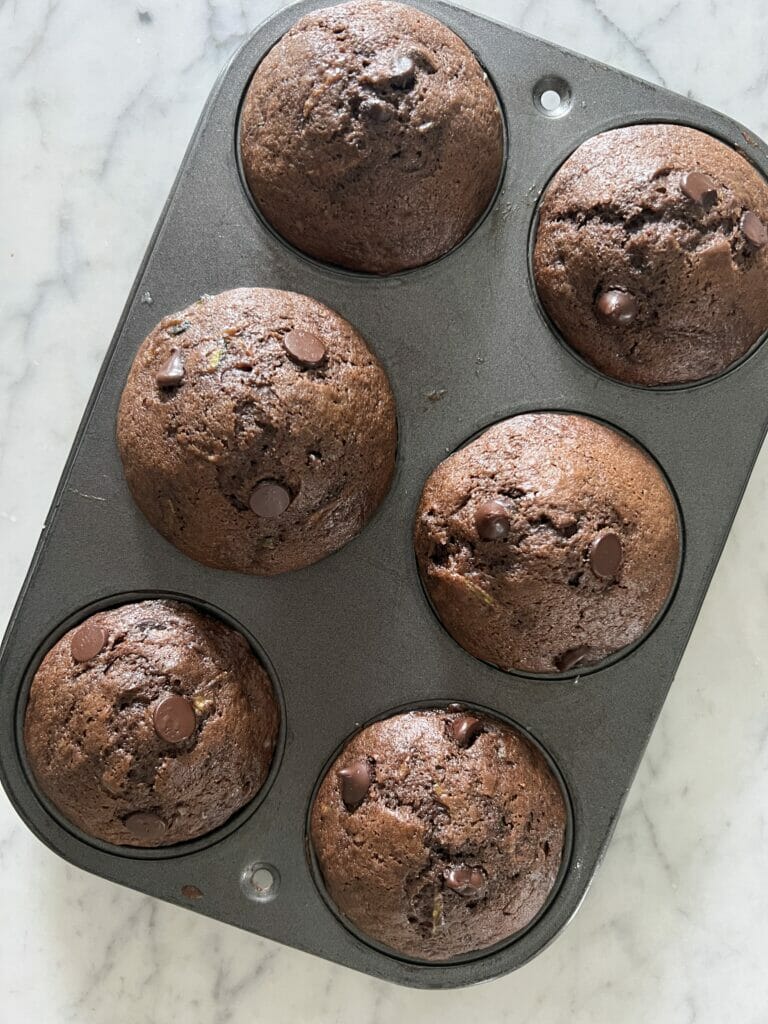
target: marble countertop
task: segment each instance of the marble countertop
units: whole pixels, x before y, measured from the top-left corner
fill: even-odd
[[[560,938],[534,962],[510,977],[470,990],[431,994],[396,988],[112,885],[65,865],[30,835],[0,792],[0,988],[4,1019],[109,1024],[292,1022],[378,1024],[419,1020],[453,1024],[472,1018],[538,1024],[675,1024],[764,1023],[768,1004],[768,860],[768,542],[762,528],[768,497],[768,451],[759,460],[712,587],[603,866],[578,916]],[[205,97],[225,59],[256,24],[280,5],[270,0],[98,0],[0,0],[0,309],[0,630],[7,622],[100,362]],[[475,0],[465,5],[716,106],[768,138],[768,9],[762,0],[611,0]]]

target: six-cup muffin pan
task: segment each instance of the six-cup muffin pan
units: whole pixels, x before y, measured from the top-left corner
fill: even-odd
[[[768,149],[739,125],[697,104],[537,39],[434,0],[416,4],[445,22],[473,49],[497,89],[506,121],[507,159],[501,188],[485,218],[458,249],[429,266],[384,279],[337,270],[309,261],[285,244],[260,220],[241,178],[237,154],[238,111],[250,76],[264,53],[314,2],[306,0],[271,17],[240,49],[213,89],[147,253],[94,389],[8,630],[0,660],[0,770],[11,801],[36,835],[65,859],[96,874],[375,976],[418,987],[453,987],[499,976],[523,964],[550,942],[577,909],[602,855],[684,649],[768,424],[768,346],[758,346],[742,363],[714,381],[679,389],[649,392],[607,379],[584,364],[559,339],[538,306],[528,263],[538,200],[553,172],[584,139],[601,130],[643,121],[673,121],[706,130],[738,149],[766,174]],[[301,291],[330,305],[359,329],[388,371],[398,406],[398,467],[393,487],[371,524],[340,552],[304,570],[266,579],[209,570],[176,551],[141,517],[126,488],[115,442],[115,419],[122,386],[139,343],[159,319],[205,294],[247,284]],[[411,525],[423,483],[444,456],[499,419],[531,410],[568,410],[596,417],[631,435],[657,459],[678,498],[685,544],[676,592],[650,636],[604,665],[554,680],[507,674],[470,657],[443,630],[421,589],[412,547]],[[401,708],[453,702],[481,707],[526,729],[559,770],[570,808],[569,839],[560,884],[533,925],[502,947],[446,965],[409,962],[374,947],[341,922],[323,892],[306,843],[307,814],[314,789],[341,743],[362,724]],[[256,799],[218,831],[187,844],[152,851],[112,847],[77,833],[38,795],[25,761],[20,728],[29,682],[42,656],[64,631],[98,608],[155,595],[172,595],[208,610],[244,631],[272,674],[283,712],[281,737],[269,780]]]

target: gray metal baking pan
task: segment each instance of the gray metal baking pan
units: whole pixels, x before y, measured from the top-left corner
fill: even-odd
[[[221,75],[208,100],[93,390],[0,654],[0,767],[4,785],[20,815],[39,838],[65,859],[100,876],[381,978],[412,986],[446,988],[492,979],[522,965],[554,938],[578,908],[605,849],[693,625],[768,425],[768,346],[759,346],[725,376],[697,386],[663,391],[638,390],[604,378],[570,354],[541,313],[530,278],[529,245],[539,196],[553,172],[581,141],[603,129],[644,121],[680,122],[708,131],[741,150],[766,175],[768,152],[746,129],[708,108],[560,48],[436,0],[416,3],[452,27],[475,52],[497,89],[506,119],[508,154],[501,189],[483,222],[457,250],[429,266],[387,279],[338,271],[302,257],[276,237],[257,216],[240,177],[236,148],[237,117],[248,79],[264,54],[298,17],[319,5],[306,0],[275,15],[252,35]],[[396,394],[399,423],[398,471],[391,492],[369,528],[340,552],[301,572],[263,580],[206,569],[183,556],[155,533],[134,506],[124,482],[113,433],[119,397],[138,344],[161,316],[186,306],[198,296],[245,284],[297,290],[327,302],[359,328],[384,363]],[[438,462],[479,430],[500,419],[530,409],[565,409],[596,416],[629,433],[659,461],[678,499],[686,537],[678,587],[666,612],[645,641],[611,663],[581,676],[550,681],[501,672],[465,654],[438,623],[420,586],[411,545],[411,524],[422,485]],[[459,701],[484,707],[523,726],[547,752],[561,774],[571,804],[570,851],[559,888],[533,926],[501,948],[452,964],[412,963],[375,948],[342,922],[324,897],[306,847],[306,817],[313,789],[334,751],[361,724],[406,705]],[[263,654],[281,694],[284,732],[269,783],[253,803],[211,836],[165,850],[139,851],[110,847],[78,834],[38,797],[25,765],[19,730],[30,675],[52,642],[90,610],[133,597],[169,593],[202,605],[241,627]],[[251,885],[252,864],[268,864],[279,883],[268,890]],[[538,99],[545,88],[559,93],[560,103],[548,114]],[[192,903],[181,891],[192,884],[204,894]]]

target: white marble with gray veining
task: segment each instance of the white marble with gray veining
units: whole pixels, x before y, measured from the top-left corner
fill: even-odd
[[[295,1022],[374,1024],[420,1021],[461,1024],[473,1019],[533,1024],[719,1024],[726,1020],[762,1024],[768,1019],[768,618],[768,453],[762,454],[705,606],[602,869],[578,917],[549,950],[517,974],[474,990],[434,994],[398,989],[114,886],[66,866],[30,835],[0,793],[0,1020],[111,1024]],[[223,61],[254,26],[279,5],[272,0],[99,0],[0,0],[0,628],[7,621],[100,361],[205,97]],[[508,0],[475,0],[475,9],[685,93],[725,111],[768,138],[768,8],[763,0]]]

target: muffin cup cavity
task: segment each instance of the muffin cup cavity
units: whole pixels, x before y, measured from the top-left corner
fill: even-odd
[[[482,634],[476,642],[467,636],[466,645],[460,630],[456,635],[443,617],[450,605],[449,596],[436,597],[434,584],[428,578],[428,567],[442,552],[431,552],[435,544],[445,549],[445,559],[449,559],[452,542],[437,541],[435,529],[425,525],[424,515],[433,516],[435,493],[430,491],[431,500],[427,502],[427,492],[452,456],[435,467],[425,483],[414,525],[414,545],[416,566],[423,594],[440,625],[467,655],[509,675],[548,681],[569,680],[599,672],[628,656],[643,644],[659,625],[674,600],[681,575],[685,551],[685,529],[680,504],[671,482],[657,460],[643,445],[620,428],[588,413],[560,410],[531,409],[517,411],[480,429],[459,445],[451,455],[464,452],[495,428],[502,428],[520,417],[556,421],[581,420],[611,432],[647,463],[667,497],[667,510],[674,519],[677,541],[677,549],[671,581],[665,597],[639,636],[603,656],[595,658],[595,648],[580,643],[577,639],[563,650],[557,662],[559,670],[538,671],[523,665],[501,665],[475,648],[482,646]],[[620,580],[625,553],[620,538],[622,526],[608,521],[590,524],[583,539],[581,516],[572,522],[567,509],[556,507],[554,522],[546,511],[521,525],[536,534],[540,527],[553,531],[558,548],[566,547],[573,536],[582,548],[582,560],[567,577],[568,586],[577,587],[585,577],[605,587]],[[512,543],[526,543],[530,538],[524,533],[516,537],[512,519],[517,501],[525,498],[524,490],[505,486],[502,501],[473,499],[474,490],[462,501],[460,510],[472,503],[477,504],[472,525],[460,527],[464,544],[472,554],[476,545],[488,549]],[[493,598],[471,578],[475,574],[470,557],[467,575],[459,571],[455,581],[461,593],[466,588],[489,608],[493,608]],[[455,504],[461,485],[452,480],[448,485],[449,501]],[[429,559],[425,553],[427,536],[432,536]],[[473,482],[473,487],[482,488],[483,478]],[[492,477],[486,482],[493,489],[497,481]],[[512,561],[508,567],[511,571],[516,566]],[[510,612],[503,607],[498,614]]]
[[[286,726],[284,697],[273,667],[265,651],[249,631],[225,611],[203,600],[186,595],[161,591],[137,592],[109,595],[75,612],[61,623],[42,644],[29,665],[18,695],[15,726],[18,755],[28,784],[47,813],[61,827],[82,842],[111,855],[148,860],[172,858],[195,853],[212,846],[236,830],[255,813],[266,798],[279,770],[285,744]],[[149,601],[167,601],[186,606],[219,622],[242,636],[268,677],[278,714],[277,733],[271,760],[264,781],[251,798],[211,831],[190,839],[163,846],[120,845],[108,842],[87,833],[67,818],[43,791],[31,766],[25,740],[25,719],[32,682],[45,658],[67,634],[81,623],[86,623],[72,637],[72,656],[76,661],[75,646],[89,619],[97,613]],[[174,742],[182,743],[186,736],[173,731],[183,725],[175,708],[162,709],[162,703],[155,709],[154,728]],[[152,815],[139,812],[132,816],[137,819],[133,834],[153,839],[160,824]],[[93,650],[83,653],[93,656]]]
[[[234,140],[235,160],[242,189],[258,220],[265,229],[295,256],[326,273],[378,281],[401,277],[430,269],[451,256],[468,242],[481,227],[496,204],[505,182],[508,159],[508,127],[503,101],[491,75],[478,54],[469,48],[470,55],[482,72],[482,84],[492,93],[498,118],[501,138],[498,173],[488,199],[463,232],[452,244],[435,255],[416,263],[379,270],[369,269],[322,257],[302,249],[298,238],[290,238],[276,226],[260,205],[249,182],[243,155],[243,138],[249,94],[264,62],[290,33],[286,33],[265,52],[254,69],[242,94],[235,126]],[[432,74],[431,63],[427,61],[428,55],[423,46],[409,47],[417,74]],[[384,7],[378,0],[353,0],[353,3],[339,4],[338,8],[355,7]],[[469,47],[468,43],[446,24],[434,18],[436,25],[451,34],[461,47]],[[423,17],[417,9],[394,3],[394,6]],[[401,92],[399,87],[390,87],[384,92]],[[333,13],[337,8],[330,8],[326,11],[313,13]],[[367,127],[375,131],[375,123]],[[379,106],[384,101],[374,100]]]
[[[126,481],[136,504],[156,530],[189,557],[214,568],[268,577],[302,569],[343,548],[363,530],[389,491],[395,467],[397,432],[395,403],[387,374],[355,327],[323,303],[299,293],[267,288],[239,288],[204,296],[179,313],[163,318],[142,342],[131,367],[118,410],[117,439]]]
[[[664,119],[611,124],[584,139],[557,167],[542,189],[531,220],[528,244],[528,268],[531,292],[540,315],[567,352],[592,372],[614,384],[648,391],[674,392],[716,383],[742,367],[759,349],[768,335],[768,302],[757,297],[768,292],[768,183],[745,151],[715,133],[686,122]],[[615,179],[615,209],[604,199],[607,192],[567,177],[581,154]],[[693,314],[701,323],[701,341],[690,341],[679,319],[691,309],[690,292],[697,296]],[[719,354],[719,341],[729,338],[730,354]],[[670,334],[680,350],[672,363],[669,342]],[[657,289],[645,285],[656,269],[659,280]],[[679,251],[670,257],[670,235],[675,235]],[[761,305],[761,316],[754,318],[750,309]],[[626,181],[621,178],[625,159],[629,165]],[[568,226],[572,222],[579,234],[569,237]],[[632,161],[646,168],[644,179]],[[626,196],[637,179],[636,195]],[[643,209],[636,212],[641,192]],[[678,296],[669,280],[680,286]],[[642,357],[633,364],[635,349]]]
[[[442,700],[413,702],[389,709],[364,723],[340,743],[327,760],[318,776],[306,813],[306,853],[313,880],[326,906],[343,927],[361,943],[396,961],[418,965],[419,969],[427,973],[491,958],[519,940],[537,925],[557,901],[559,891],[570,869],[574,838],[574,816],[568,787],[556,762],[547,750],[530,732],[507,715],[468,700],[459,700],[455,696]],[[462,734],[462,727],[466,722],[479,723],[478,734],[486,722],[495,723],[514,732],[541,758],[561,796],[564,817],[562,852],[558,870],[547,896],[537,911],[523,927],[500,941],[482,948],[444,959],[428,959],[403,953],[377,940],[360,928],[343,913],[328,890],[312,837],[312,816],[318,795],[327,777],[354,739],[374,724],[410,714],[412,712],[445,712],[446,720],[455,725],[450,741],[469,747],[476,739],[475,733],[469,736]],[[471,870],[459,867],[446,883],[446,891],[463,891],[467,899],[477,898],[472,888]]]

